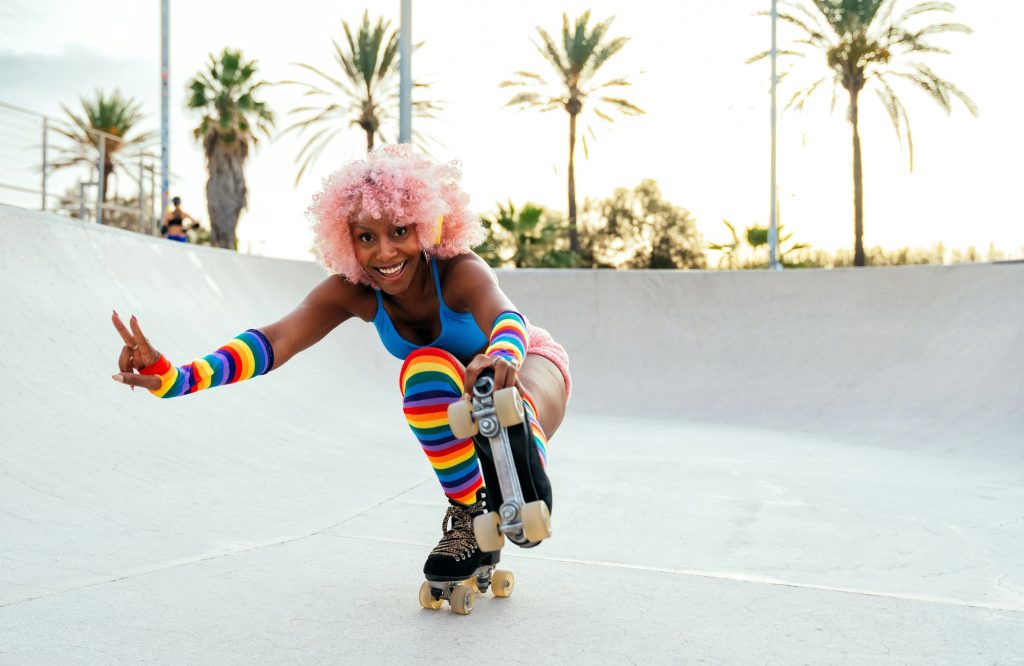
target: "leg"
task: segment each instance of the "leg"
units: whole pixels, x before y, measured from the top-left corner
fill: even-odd
[[[565,415],[567,400],[565,382],[560,372],[553,362],[539,355],[528,354],[519,373],[520,380],[535,409],[537,420],[539,425],[547,437],[551,437],[560,425]]]
[[[472,519],[475,514],[483,512],[483,504],[477,496],[484,485],[473,439],[458,439],[452,433],[448,424],[447,406],[463,396],[464,368],[450,353],[434,348],[423,348],[415,351],[407,357],[401,372],[400,381],[403,397],[403,410],[410,426],[432,465],[450,504],[442,524],[442,538],[424,563],[424,573],[428,581],[454,581],[467,579],[479,571],[490,571],[498,560],[498,554],[480,552],[473,533]]]
[[[403,366],[400,379],[403,397],[403,409],[410,427],[422,446],[447,496],[459,504],[468,505],[473,504],[483,483],[472,439],[457,439],[451,432],[447,419],[448,405],[462,398],[464,368],[450,353],[437,349],[419,349],[408,356]]]

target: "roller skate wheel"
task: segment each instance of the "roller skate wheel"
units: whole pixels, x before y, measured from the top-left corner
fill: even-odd
[[[503,570],[497,570],[493,573],[491,582],[493,594],[497,597],[505,598],[510,596],[514,588],[515,578],[512,572]]]
[[[459,400],[448,405],[448,420],[453,435],[460,439],[464,439],[472,437],[478,433],[478,427],[472,416],[472,408],[471,403],[467,400]]]
[[[498,551],[503,547],[505,539],[504,535],[499,531],[498,527],[500,519],[497,513],[493,512],[489,512],[475,516],[473,522],[474,536],[481,551],[486,552],[491,552]]]
[[[499,423],[503,426],[507,427],[517,425],[523,423],[525,416],[523,402],[517,388],[511,387],[496,391],[493,395],[493,400]]]
[[[474,589],[468,586],[460,584],[456,586],[452,589],[449,601],[452,609],[456,613],[462,615],[468,615],[472,610],[475,604],[477,593]]]
[[[547,505],[543,500],[538,500],[524,505],[521,512],[524,535],[528,541],[534,542],[538,542],[551,537],[551,529],[550,514]]]
[[[431,590],[431,585],[426,581],[422,583],[419,593],[419,600],[421,607],[425,609],[436,610],[440,608],[442,604],[442,600],[439,598],[434,600]]]

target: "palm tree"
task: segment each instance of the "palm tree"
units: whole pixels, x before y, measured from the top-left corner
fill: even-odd
[[[941,78],[930,67],[914,58],[924,54],[949,54],[948,50],[930,43],[931,36],[949,32],[970,33],[970,28],[960,23],[942,22],[910,27],[920,17],[932,14],[947,14],[955,11],[952,3],[928,1],[912,5],[894,18],[894,11],[900,0],[811,0],[816,13],[798,0],[780,0],[794,11],[781,11],[778,18],[797,27],[804,35],[795,43],[812,47],[824,55],[829,72],[793,95],[786,107],[802,110],[813,93],[831,76],[835,95],[840,87],[849,95],[848,120],[852,127],[854,202],[854,266],[865,266],[863,239],[863,198],[861,141],[858,126],[860,93],[871,82],[891,121],[901,142],[905,131],[911,170],[913,166],[913,144],[908,115],[893,86],[896,80],[908,81],[928,93],[947,113],[951,112],[954,99],[959,99],[973,116],[979,112],[972,100],[953,84]],[[800,51],[784,50],[781,55],[805,57]],[[752,57],[748,62],[755,62],[767,56],[767,51]]]
[[[575,257],[564,249],[564,220],[557,216],[551,216],[543,207],[528,203],[518,210],[510,200],[507,205],[498,204],[497,214],[492,217],[482,217],[481,221],[489,233],[487,241],[477,251],[491,266],[502,267],[510,263],[516,268],[542,268],[569,267],[575,265]]]
[[[199,72],[188,84],[191,94],[186,104],[187,108],[199,111],[203,115],[200,124],[194,131],[195,138],[202,141],[207,161],[209,177],[206,188],[207,203],[213,242],[218,247],[234,249],[235,233],[240,212],[247,206],[247,190],[244,171],[250,144],[256,145],[258,132],[268,136],[274,124],[274,115],[265,103],[256,99],[255,92],[266,82],[253,80],[257,69],[255,61],[244,61],[240,51],[225,48],[218,61],[211,53],[206,71]]]
[[[60,149],[61,156],[50,165],[54,170],[81,164],[96,165],[99,158],[102,133],[108,135],[103,138],[104,163],[102,177],[104,203],[110,195],[109,178],[116,170],[124,170],[129,173],[123,159],[127,148],[142,147],[154,138],[155,132],[138,133],[131,137],[127,136],[144,117],[140,109],[140,103],[132,98],[123,97],[121,92],[115,89],[109,96],[97,89],[93,100],[81,96],[82,115],[78,115],[62,103],[61,107],[72,123],[67,129],[57,126],[54,130],[72,141],[72,146]]]
[[[583,110],[585,101],[592,101],[594,114],[605,122],[612,122],[611,109],[630,116],[642,115],[644,111],[626,99],[598,92],[608,88],[629,86],[630,82],[624,77],[612,79],[596,85],[592,81],[603,64],[626,44],[629,38],[621,37],[605,41],[614,16],[589,28],[590,11],[586,11],[577,18],[571,28],[568,16],[563,13],[562,39],[560,45],[541,27],[536,28],[542,42],[536,48],[555,70],[559,85],[553,90],[539,74],[526,71],[515,72],[517,79],[502,82],[500,87],[534,87],[540,89],[522,92],[513,96],[506,105],[524,108],[537,108],[542,112],[563,108],[569,115],[568,203],[570,250],[578,255],[581,251],[577,222],[574,157],[577,134],[577,118]],[[588,153],[586,139],[584,135],[584,152]]]
[[[367,151],[372,149],[377,139],[386,142],[393,136],[382,128],[397,124],[395,112],[398,106],[399,86],[398,32],[393,30],[389,32],[390,22],[380,18],[372,26],[366,11],[354,36],[348,22],[342,21],[346,42],[346,49],[332,39],[335,60],[340,70],[340,76],[332,76],[309,64],[295,63],[299,67],[317,75],[317,83],[286,81],[281,83],[302,86],[304,98],[313,98],[322,104],[309,104],[292,109],[290,113],[301,117],[284,132],[297,130],[300,136],[307,130],[314,131],[297,156],[300,166],[296,179],[296,183],[339,133],[351,126],[357,126],[365,133]],[[442,108],[438,103],[415,99],[412,103],[413,112],[420,118],[434,118],[433,112]],[[430,84],[413,82],[413,89],[426,89]]]

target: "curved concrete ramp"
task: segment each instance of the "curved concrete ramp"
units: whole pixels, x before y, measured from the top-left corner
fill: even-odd
[[[133,663],[402,663],[480,660],[501,663],[1016,663],[1024,652],[1024,365],[1024,264],[770,273],[519,271],[500,275],[507,292],[534,321],[550,329],[572,354],[576,391],[567,421],[551,443],[555,537],[536,550],[505,549],[502,562],[518,576],[510,599],[483,598],[469,618],[419,609],[416,599],[423,559],[438,537],[444,503],[428,466],[403,421],[396,386],[400,363],[383,352],[370,327],[351,322],[268,377],[182,399],[162,402],[109,381],[120,344],[108,321],[111,309],[137,314],[155,345],[178,362],[206,353],[246,327],[267,324],[291,308],[324,275],[318,266],[185,246],[0,206],[0,370],[0,664]]]

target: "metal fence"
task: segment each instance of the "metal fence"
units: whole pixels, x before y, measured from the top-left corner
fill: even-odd
[[[0,203],[54,212],[93,223],[99,223],[149,234],[159,233],[159,197],[158,186],[159,156],[144,149],[122,147],[122,140],[116,136],[9,104],[0,101]],[[107,179],[102,178],[105,164],[114,168]]]

